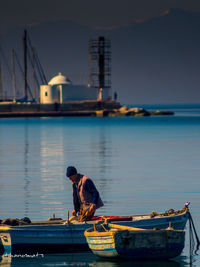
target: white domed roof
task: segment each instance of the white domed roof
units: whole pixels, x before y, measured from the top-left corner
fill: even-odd
[[[52,85],[51,86],[55,85],[70,84],[72,83],[68,78],[60,73],[58,73],[58,75],[54,77],[49,81],[48,85]]]

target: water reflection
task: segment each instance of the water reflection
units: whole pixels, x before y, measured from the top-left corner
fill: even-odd
[[[29,255],[14,255],[11,257],[7,255],[1,257],[0,265],[6,267],[16,266],[20,266],[24,265],[29,267],[36,266],[79,266],[108,267],[132,267],[130,266],[139,267],[183,267],[188,266],[186,261],[180,257],[176,260],[162,261],[136,261],[117,259],[113,260],[103,259],[97,257],[90,252],[85,253],[78,253],[56,254],[51,254],[45,255],[41,254]]]
[[[100,173],[104,176],[107,170],[110,165],[112,156],[112,149],[111,140],[109,141],[105,138],[109,138],[108,137],[107,135],[106,137],[105,128],[103,127],[99,129],[99,134],[98,139],[99,137],[98,144],[98,149],[99,163],[99,167]]]
[[[110,189],[110,179],[107,178],[110,177],[110,170],[112,167],[112,148],[113,150],[112,144],[112,140],[108,132],[107,132],[105,127],[100,127],[98,130],[97,138],[96,143],[96,148],[94,145],[92,153],[96,152],[95,158],[98,160],[97,165],[98,172],[99,186],[99,191],[104,193]]]
[[[29,152],[29,126],[28,122],[26,122],[24,128],[24,186],[25,202],[25,206],[24,215],[27,216],[29,215],[29,205],[30,191],[29,187],[30,187],[29,167],[28,168]]]
[[[46,217],[55,212],[60,216],[62,216],[62,212],[64,208],[63,204],[64,200],[64,196],[65,192],[64,191],[62,169],[65,156],[63,146],[64,148],[64,138],[62,128],[56,126],[52,127],[46,125],[41,127],[40,132],[41,136],[40,137],[40,147],[39,145],[40,153],[40,193],[41,191],[40,198],[40,204],[42,207],[41,211]]]
[[[139,260],[141,261],[122,260],[115,260],[111,261],[105,260],[100,260],[96,259],[98,260],[91,265],[89,266],[100,267],[133,267],[131,266],[138,267],[153,267],[151,266],[158,267],[180,267],[185,265],[181,265],[179,262],[173,261],[145,261]]]

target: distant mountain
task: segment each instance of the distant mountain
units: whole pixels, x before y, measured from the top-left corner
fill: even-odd
[[[67,21],[61,21],[45,23],[30,26],[28,30],[32,43],[36,48],[48,79],[60,72],[68,76],[74,83],[87,83],[89,75],[88,50],[88,42],[90,37],[95,38],[101,35],[111,38],[112,48],[112,90],[118,92],[119,100],[123,103],[127,104],[170,103],[200,103],[200,36],[199,32],[200,26],[200,13],[190,12],[179,9],[168,10],[159,17],[133,24],[129,26],[111,30],[99,30],[86,27]],[[9,48],[14,47],[22,59],[22,44],[21,40],[24,29],[16,29],[2,36],[0,43],[4,49],[6,54],[9,55]]]

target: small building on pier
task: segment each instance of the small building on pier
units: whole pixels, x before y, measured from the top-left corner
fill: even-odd
[[[40,88],[40,103],[42,104],[63,103],[69,101],[93,100],[97,100],[98,96],[98,92],[97,88],[88,86],[86,85],[74,85],[70,79],[60,73],[58,73],[58,75],[54,77],[49,81],[48,85],[41,85]],[[102,98],[102,100],[106,100],[104,99]]]

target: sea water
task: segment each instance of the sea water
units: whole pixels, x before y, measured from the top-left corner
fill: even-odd
[[[175,116],[125,117],[112,117],[98,118],[94,117],[24,118],[0,118],[0,219],[9,218],[19,218],[28,217],[32,220],[46,220],[54,214],[58,217],[66,219],[68,210],[71,214],[73,209],[72,198],[72,186],[65,174],[67,166],[74,165],[79,172],[92,178],[105,204],[101,209],[97,210],[97,214],[114,215],[148,214],[153,211],[162,212],[172,208],[176,210],[181,209],[186,201],[192,202],[190,208],[197,231],[200,237],[200,215],[199,211],[200,195],[200,105],[185,105],[179,106],[173,105],[171,106],[146,106],[147,110],[162,109],[175,111]],[[24,264],[28,266],[144,266],[190,266],[189,249],[189,242],[187,237],[184,251],[179,259],[162,263],[116,261],[112,262],[99,260],[90,253],[77,253],[57,255],[48,255],[32,258],[13,258],[9,261],[4,256],[0,264],[6,266],[20,266]],[[192,266],[200,266],[200,256],[194,255]]]

